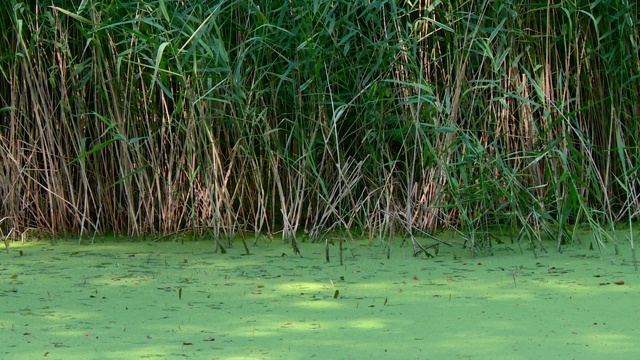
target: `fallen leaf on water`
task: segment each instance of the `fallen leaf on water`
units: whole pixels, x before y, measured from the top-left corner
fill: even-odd
[[[111,279],[114,281],[120,281],[121,279],[116,277]]]
[[[250,294],[259,295],[263,293],[260,291],[255,291]]]
[[[210,337],[203,340],[206,341],[211,341],[209,342],[214,341],[216,340],[212,337]]]
[[[614,284],[618,285],[622,285],[626,283],[622,280],[621,280],[619,281],[614,282]]]
[[[193,343],[191,342],[183,342],[183,345],[190,346],[188,345],[193,345]]]

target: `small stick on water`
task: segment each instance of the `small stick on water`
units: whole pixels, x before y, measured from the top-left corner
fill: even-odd
[[[343,263],[343,246],[342,244],[343,240],[341,237],[339,240],[339,252],[340,264],[342,267]]]
[[[328,243],[328,239],[325,239],[325,248],[326,262],[328,263],[330,262],[329,247]]]

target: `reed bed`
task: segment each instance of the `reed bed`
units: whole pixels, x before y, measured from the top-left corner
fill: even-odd
[[[619,242],[609,230],[638,218],[639,60],[638,4],[617,0],[581,4],[569,2],[316,0],[308,1],[76,1],[26,2],[11,0],[0,3],[0,187],[3,236],[18,236],[31,229],[52,234],[91,234],[161,235],[186,231],[215,237],[217,246],[237,235],[281,237],[295,245],[301,235],[317,241],[333,231],[384,242],[399,234],[410,240],[416,254],[428,251],[424,239],[444,228],[459,232],[474,255],[491,247],[496,227],[508,231],[518,243],[543,252],[545,239],[552,238],[558,246],[575,241],[574,226],[582,223],[595,233],[594,245],[601,249]],[[633,248],[633,229],[628,240]]]

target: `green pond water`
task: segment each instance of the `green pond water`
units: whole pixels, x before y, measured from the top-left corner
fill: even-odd
[[[304,259],[293,254],[290,246],[275,241],[252,247],[248,257],[239,242],[222,254],[213,252],[213,241],[157,242],[126,242],[110,240],[80,245],[71,240],[12,243],[9,252],[0,252],[0,359],[452,359],[636,359],[640,357],[640,314],[637,308],[640,298],[640,273],[633,270],[628,242],[622,243],[620,256],[589,250],[588,243],[572,245],[559,254],[551,242],[537,258],[528,250],[521,254],[516,245],[496,245],[492,256],[471,258],[461,246],[443,247],[436,258],[412,257],[412,250],[395,241],[388,259],[386,249],[378,243],[345,241],[343,266],[339,262],[337,245],[330,246],[331,262],[325,260],[324,244],[301,243]]]

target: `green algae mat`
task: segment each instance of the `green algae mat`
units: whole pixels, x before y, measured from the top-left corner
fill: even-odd
[[[505,247],[495,249],[494,256],[470,258],[460,246],[444,249],[435,258],[413,257],[410,248],[393,248],[390,257],[378,244],[345,242],[343,265],[338,262],[338,246],[330,246],[331,262],[325,260],[324,244],[302,244],[304,259],[292,254],[291,247],[275,241],[251,248],[252,255],[245,255],[242,245],[229,248],[225,254],[213,253],[213,242],[128,242],[108,241],[78,246],[74,241],[40,241],[25,244],[13,243],[9,251],[0,253],[0,359],[451,359],[635,359],[640,356],[639,325],[640,273],[633,270],[629,254],[602,257],[586,245],[571,246],[561,254],[554,250],[534,256],[530,251],[520,254]]]

